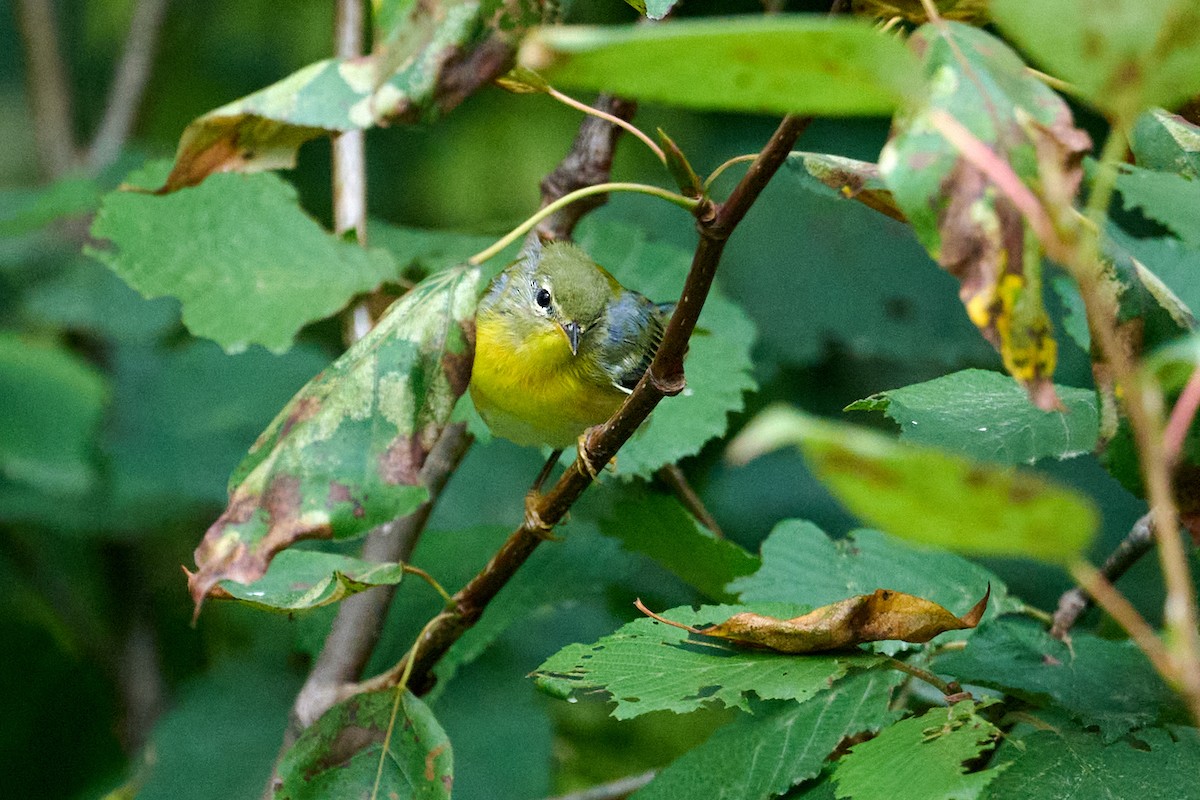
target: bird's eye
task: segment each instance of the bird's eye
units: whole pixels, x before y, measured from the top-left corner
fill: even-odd
[[[535,301],[541,308],[549,308],[551,301],[551,292],[545,288],[540,288],[535,295]]]

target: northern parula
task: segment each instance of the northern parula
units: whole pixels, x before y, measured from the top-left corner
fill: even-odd
[[[523,445],[547,445],[558,450],[572,446],[587,428],[608,419],[646,371],[660,342],[673,304],[658,304],[623,286],[576,245],[563,242],[542,243],[533,235],[519,258],[494,279],[478,307],[476,319],[476,351],[469,391],[480,414],[493,433]]]

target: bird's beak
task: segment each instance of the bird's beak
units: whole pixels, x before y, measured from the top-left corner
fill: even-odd
[[[573,321],[561,323],[561,328],[567,337],[571,350],[573,356],[577,354],[579,346],[581,334],[581,330],[579,324]]]

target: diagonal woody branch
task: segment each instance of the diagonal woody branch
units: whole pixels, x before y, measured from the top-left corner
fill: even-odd
[[[685,285],[654,360],[636,388],[610,420],[586,433],[580,454],[551,490],[532,501],[525,523],[516,529],[484,568],[453,597],[453,603],[427,626],[409,654],[390,670],[348,690],[348,694],[391,687],[409,672],[408,688],[420,694],[432,687],[431,670],[464,632],[476,623],[490,602],[595,479],[591,465],[606,465],[663,398],[680,393],[685,386],[683,356],[710,289],[727,240],[786,158],[797,138],[811,120],[790,115],[784,119],[725,203],[702,202],[694,209],[699,240]]]

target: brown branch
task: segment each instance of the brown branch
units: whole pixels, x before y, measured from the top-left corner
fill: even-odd
[[[15,9],[18,25],[25,50],[26,80],[32,112],[37,155],[43,173],[53,180],[75,167],[78,161],[73,125],[72,96],[66,63],[60,49],[54,4],[49,0],[18,0]]]
[[[725,203],[702,202],[695,211],[700,238],[685,285],[654,360],[636,388],[610,420],[585,434],[582,452],[550,491],[533,500],[525,523],[516,529],[480,573],[454,596],[454,604],[430,623],[414,650],[416,654],[408,687],[419,694],[432,687],[431,670],[457,639],[479,619],[487,605],[543,540],[547,530],[560,522],[575,501],[591,485],[593,472],[587,464],[606,464],[664,397],[677,394],[684,389],[683,357],[712,282],[727,239],[784,160],[810,119],[790,116],[785,118]],[[408,656],[389,671],[360,684],[357,690],[364,691],[394,686],[408,667]]]
[[[724,533],[717,522],[693,488],[681,468],[676,464],[671,463],[657,470],[656,477],[672,490],[681,503],[693,516],[702,525],[706,528],[717,538],[725,538]]]
[[[622,133],[622,129],[598,117],[587,116],[583,120],[570,150],[560,163],[541,183],[542,207],[576,190],[606,182],[609,178],[616,144]],[[607,202],[608,195],[595,195],[572,204],[542,221],[537,228],[538,233],[544,240],[558,240],[569,239],[576,225],[583,216]],[[596,99],[595,108],[629,122],[636,111],[636,103],[616,97],[602,94]]]
[[[87,161],[92,168],[102,168],[115,160],[128,138],[141,105],[149,78],[168,0],[138,0],[133,12],[121,59],[116,69],[103,118],[92,142]]]
[[[1138,560],[1154,547],[1154,536],[1152,515],[1148,513],[1139,519],[1102,566],[1100,573],[1110,583],[1115,582]],[[1051,634],[1059,639],[1065,639],[1078,618],[1092,605],[1091,596],[1081,587],[1074,587],[1061,596],[1053,618]]]

